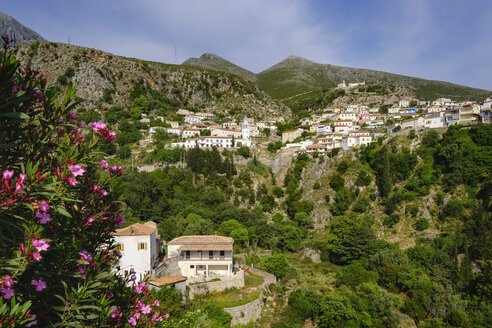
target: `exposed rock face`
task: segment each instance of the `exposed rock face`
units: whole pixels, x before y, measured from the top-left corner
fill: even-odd
[[[17,55],[22,61],[47,74],[49,83],[57,83],[60,77],[67,76],[67,82],[72,81],[77,91],[77,96],[82,99],[81,107],[101,109],[116,105],[127,107],[131,104],[131,93],[137,86],[156,93],[177,107],[190,107],[227,116],[242,116],[246,115],[259,119],[290,119],[291,110],[278,101],[274,100],[253,83],[236,75],[194,67],[150,62],[116,56],[99,50],[64,44],[34,41],[26,41],[17,46]],[[111,95],[109,101],[102,96],[109,91]],[[65,75],[68,69],[73,69],[73,76]]]
[[[9,15],[0,12],[0,35],[2,36],[7,35],[17,44],[25,40],[44,40],[44,38],[36,32],[31,29],[26,27],[16,20]]]

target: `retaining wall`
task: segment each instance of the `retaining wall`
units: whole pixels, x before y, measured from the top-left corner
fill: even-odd
[[[252,321],[256,321],[260,318],[261,314],[264,304],[264,290],[271,284],[276,282],[276,278],[274,275],[246,265],[239,265],[244,269],[254,274],[262,276],[265,279],[260,287],[261,293],[257,299],[246,304],[240,306],[228,308],[223,309],[232,315],[231,327],[239,324],[246,324]]]
[[[260,318],[264,303],[263,299],[264,299],[262,292],[259,297],[255,300],[246,304],[240,306],[228,308],[224,308],[224,312],[225,311],[232,315],[231,327],[239,324],[247,325],[250,321],[255,321]]]
[[[205,294],[214,291],[222,291],[229,288],[240,288],[244,287],[244,271],[240,269],[237,273],[230,277],[216,277],[221,279],[221,281],[216,281],[194,285],[188,285],[189,293],[189,298],[193,299],[195,295],[201,294]]]

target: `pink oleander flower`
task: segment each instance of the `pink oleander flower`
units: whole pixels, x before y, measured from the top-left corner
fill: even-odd
[[[92,224],[95,220],[93,216],[90,216],[88,219],[88,223]]]
[[[112,132],[109,132],[106,138],[107,141],[111,143],[113,142],[116,137],[116,132],[114,131],[110,131]]]
[[[83,129],[84,128],[87,126],[83,123],[81,123],[80,125],[79,123],[79,128]]]
[[[113,312],[112,313],[111,318],[117,318],[120,314],[121,312],[119,308],[115,306],[111,306],[110,309],[113,308],[114,308]]]
[[[104,160],[104,159],[100,161],[100,165],[102,168],[107,170],[109,167],[109,166],[106,160]]]
[[[135,292],[140,295],[147,286],[145,282],[142,281],[141,280],[135,288]]]
[[[152,305],[154,306],[158,306],[156,307],[160,306],[160,304],[159,300],[155,300]]]
[[[42,251],[46,251],[50,246],[49,243],[44,240],[34,240],[32,243],[32,244],[38,251],[38,252]]]
[[[14,171],[13,170],[9,171],[10,170],[6,170],[4,171],[3,172],[3,179],[8,181],[9,180],[13,177],[13,176]]]
[[[69,184],[73,186],[76,186],[74,185],[78,184],[78,180],[74,178],[68,178]]]
[[[92,186],[92,187],[94,191],[98,191],[102,188],[98,185],[96,184]]]
[[[99,132],[107,129],[107,125],[104,123],[98,122],[94,122],[89,125],[95,132]]]
[[[135,318],[133,317],[132,317],[128,320],[128,324],[129,322],[132,326],[136,326],[137,324],[137,322]]]
[[[101,189],[101,193],[103,196],[107,196],[108,194],[108,192],[107,191],[103,189],[102,191]]]
[[[42,212],[47,212],[50,208],[50,207],[45,200],[42,200],[39,207]]]
[[[23,185],[27,176],[26,175],[21,173],[20,176],[20,177],[18,181],[21,185]]]
[[[8,274],[7,276],[5,276],[3,284],[4,284],[4,286],[9,288],[13,286],[14,284],[13,280],[12,279]]]
[[[75,112],[71,111],[70,113],[69,111],[68,117],[71,118],[75,118],[77,116]]]
[[[46,282],[45,282],[41,279],[37,280],[33,280],[32,279],[31,284],[36,287],[36,291],[39,292],[46,288]]]
[[[91,262],[93,258],[92,257],[88,252],[84,250],[85,251],[79,252],[79,255],[82,257],[80,258],[88,262]]]
[[[40,212],[36,213],[36,217],[40,219],[39,223],[41,224],[45,224],[51,220],[50,214],[46,213],[38,213]]]
[[[68,169],[75,177],[78,176],[83,176],[83,174],[87,171],[81,166],[83,165],[78,164],[76,165],[68,165]]]
[[[43,258],[42,257],[40,253],[33,253],[32,255],[34,260],[39,261]]]
[[[150,305],[146,305],[141,308],[141,312],[144,314],[147,314],[151,312],[151,310],[152,310]]]
[[[163,316],[166,318],[169,318],[170,314],[169,316],[169,313],[167,313]],[[162,321],[161,319],[160,321]]]
[[[14,289],[8,288],[0,288],[0,292],[3,294],[3,298],[5,299],[9,299],[13,296],[15,292]]]

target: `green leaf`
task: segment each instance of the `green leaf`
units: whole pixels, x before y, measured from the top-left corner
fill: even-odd
[[[57,211],[61,214],[67,217],[72,218],[72,215],[63,207],[56,207],[56,211]]]

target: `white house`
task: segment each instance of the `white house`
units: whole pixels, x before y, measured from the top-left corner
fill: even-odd
[[[196,129],[188,128],[183,130],[182,135],[183,138],[187,138],[196,136],[200,135],[200,130]]]
[[[335,126],[340,125],[351,127],[354,125],[354,121],[352,120],[335,120],[334,123]]]
[[[424,128],[428,129],[431,128],[439,128],[446,127],[446,121],[444,116],[440,113],[436,114],[429,114],[425,116],[424,121]]]
[[[346,125],[342,125],[336,124],[334,126],[334,132],[336,133],[343,134],[345,135],[349,133],[351,127]]]
[[[354,112],[339,112],[335,117],[339,120],[346,121],[344,120],[357,121],[358,119],[359,114]]]
[[[406,128],[415,129],[419,129],[423,127],[424,127],[424,119],[421,117],[414,117],[416,118],[411,118],[404,121],[401,124],[402,129],[408,129]]]
[[[332,128],[330,124],[326,123],[320,123],[317,127],[317,131],[315,131],[319,134],[324,134],[332,132]]]
[[[206,235],[204,236],[184,236],[173,239],[168,244],[168,258],[178,256],[178,265],[181,271],[181,275],[188,278],[200,276],[204,276],[208,277],[215,276],[224,276],[231,277],[233,268],[233,238],[214,235]]]
[[[388,108],[388,114],[396,114],[400,112],[401,108],[399,107],[390,107],[392,108]]]
[[[186,115],[184,120],[185,120],[186,123],[192,124],[201,123],[203,118],[204,117],[193,115]]]
[[[118,264],[118,273],[123,274],[132,268],[134,269],[139,280],[151,271],[158,263],[158,256],[160,252],[160,244],[157,239],[156,230],[156,224],[153,222],[148,222],[144,224],[140,223],[136,223],[128,227],[121,229],[117,229],[113,236],[118,249],[121,253],[121,257]]]
[[[347,137],[343,139],[341,145],[343,149],[348,149],[354,147],[358,147],[362,145],[367,145],[371,143],[372,141],[372,136],[371,136],[369,131],[361,130],[359,131],[350,133]]]
[[[181,130],[178,126],[178,128],[176,128],[171,127],[166,129],[167,133],[172,134],[179,135],[177,136],[181,135]]]
[[[220,128],[216,128],[211,131],[211,135],[213,136],[224,137],[228,137],[241,138],[241,131],[234,130],[232,129]]]
[[[410,101],[408,100],[400,100],[399,103],[399,107],[409,107],[410,105]]]

